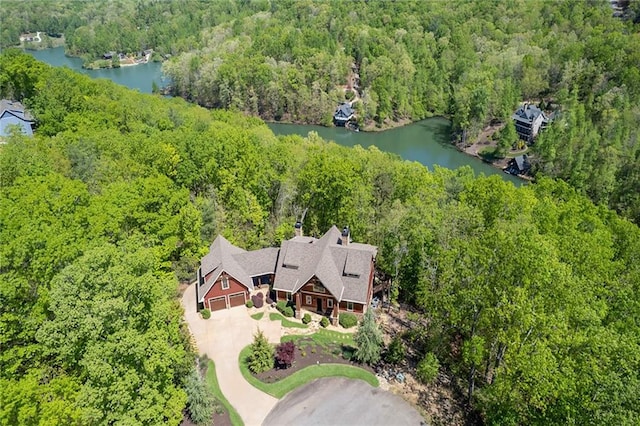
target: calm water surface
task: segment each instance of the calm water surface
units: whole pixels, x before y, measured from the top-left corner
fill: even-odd
[[[161,68],[161,63],[157,62],[152,62],[135,66],[111,69],[89,70],[82,68],[82,59],[78,58],[68,57],[64,55],[64,47],[58,47],[56,48],[26,52],[30,54],[39,60],[54,66],[66,66],[75,71],[88,75],[93,78],[102,78],[109,79],[117,83],[139,91],[143,93],[152,93],[152,82],[154,81],[161,87],[164,83],[164,78]]]
[[[449,143],[450,139],[451,125],[449,121],[443,118],[431,118],[402,127],[380,132],[354,132],[341,128],[330,128],[318,126],[272,123],[267,124],[276,135],[286,135],[297,134],[306,137],[310,131],[317,132],[319,136],[345,146],[360,145],[364,147],[377,146],[380,150],[397,154],[403,159],[419,162],[433,170],[436,165],[452,169],[470,165],[476,174],[497,175],[518,185],[522,184],[522,181],[484,163],[479,159],[460,152]],[[114,69],[88,70],[82,68],[82,59],[64,56],[64,47],[28,52],[37,59],[54,66],[65,66],[94,78],[105,78],[143,93],[150,93],[154,80],[160,87],[166,83],[161,68],[161,63],[153,62],[142,65]]]
[[[312,131],[316,132],[324,139],[333,141],[344,146],[352,146],[359,145],[366,147],[373,145],[377,146],[380,150],[397,154],[403,159],[419,162],[433,170],[434,166],[439,166],[454,169],[464,166],[472,167],[476,175],[483,174],[487,176],[496,174],[517,185],[521,185],[522,181],[516,177],[506,174],[474,157],[469,156],[459,151],[450,143],[451,133],[451,124],[449,120],[439,117],[419,121],[409,125],[380,132],[353,132],[343,128],[273,123],[267,123],[276,135],[287,135],[296,134],[305,136]]]

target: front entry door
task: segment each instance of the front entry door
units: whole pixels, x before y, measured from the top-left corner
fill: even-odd
[[[317,303],[317,310],[318,312],[322,312],[322,299],[320,298],[318,298],[316,299]]]

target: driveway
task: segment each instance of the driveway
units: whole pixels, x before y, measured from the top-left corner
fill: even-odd
[[[341,378],[323,378],[314,381],[294,390],[281,399],[264,421],[263,426],[273,426],[290,425],[305,426],[364,425],[368,426],[377,425],[383,426],[392,425],[427,425],[419,413],[400,397],[390,393],[371,386],[364,381]]]
[[[213,312],[211,318],[207,320],[203,320],[196,310],[195,284],[191,284],[186,290],[182,298],[182,304],[185,310],[185,318],[197,346],[198,352],[206,355],[215,362],[218,381],[222,392],[242,418],[246,426],[261,425],[266,416],[277,403],[277,399],[256,389],[245,380],[241,373],[237,362],[241,349],[252,343],[255,332],[260,328],[271,343],[279,343],[281,335],[281,329],[280,322],[269,320],[266,314],[261,321],[257,321],[251,318],[244,307],[239,307]]]

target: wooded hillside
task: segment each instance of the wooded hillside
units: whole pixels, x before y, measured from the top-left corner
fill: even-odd
[[[22,100],[31,108],[39,126],[33,139],[14,134],[0,149],[0,340],[0,424],[113,424],[178,424],[186,401],[185,382],[194,365],[177,300],[177,279],[193,277],[199,259],[218,232],[246,249],[275,245],[293,235],[293,224],[306,208],[305,232],[321,234],[333,224],[351,226],[353,239],[379,245],[378,267],[394,278],[396,298],[419,307],[421,314],[408,335],[421,356],[432,352],[488,424],[637,424],[640,420],[637,396],[640,392],[640,229],[603,206],[597,206],[566,184],[544,179],[536,185],[518,188],[498,177],[474,179],[469,169],[428,171],[426,167],[371,149],[341,147],[313,136],[276,138],[260,119],[224,111],[211,112],[181,100],[136,93],[109,82],[50,67],[14,50],[0,56],[0,96]]]
[[[451,118],[457,141],[471,141],[488,123],[507,121],[520,101],[540,102],[557,113],[555,123],[534,145],[534,173],[565,180],[582,193],[640,223],[640,25],[640,2],[632,1],[624,19],[616,18],[608,1],[475,1],[471,2],[417,1],[316,1],[306,0],[182,2],[3,2],[0,25],[2,46],[18,43],[19,32],[39,30],[66,34],[68,53],[94,60],[108,51],[138,51],[149,48],[173,56],[163,69],[173,79],[173,93],[203,106],[239,110],[271,120],[329,124],[336,105],[345,98],[344,87],[359,79],[360,101],[356,105],[358,119],[382,126],[441,114]]]

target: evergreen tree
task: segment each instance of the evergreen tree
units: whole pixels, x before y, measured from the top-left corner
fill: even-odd
[[[215,404],[215,399],[195,368],[187,378],[185,388],[187,395],[187,407],[191,420],[198,425],[207,425],[211,423]]]
[[[373,310],[369,309],[365,314],[362,322],[354,337],[357,347],[354,355],[357,360],[364,363],[374,364],[380,360],[381,350],[383,343],[382,334],[378,326],[375,321]]]
[[[269,343],[261,330],[259,330],[254,336],[254,341],[251,346],[251,352],[248,364],[250,370],[254,373],[260,373],[268,370],[272,368],[274,364],[274,347]]]

